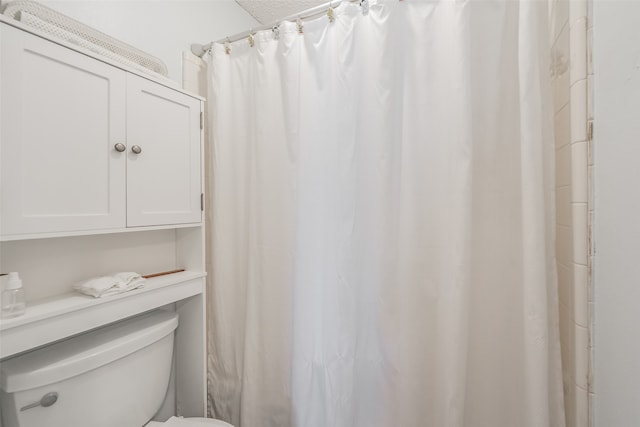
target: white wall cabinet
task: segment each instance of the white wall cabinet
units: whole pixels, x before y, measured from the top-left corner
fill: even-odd
[[[127,141],[128,149],[127,184],[127,226],[140,226],[201,222],[200,156],[200,120],[201,104],[198,99],[192,98],[134,75],[127,75]],[[135,147],[139,148],[139,155],[132,151]]]
[[[125,109],[126,72],[7,25],[1,25],[0,94],[0,146],[2,190],[2,235],[99,229],[124,227],[126,223],[125,155],[113,150],[113,144],[126,142]]]
[[[201,99],[139,76],[9,25],[0,25],[1,56],[0,65],[0,161],[2,184],[2,216],[0,233],[3,239],[26,235],[193,223],[201,223]]]

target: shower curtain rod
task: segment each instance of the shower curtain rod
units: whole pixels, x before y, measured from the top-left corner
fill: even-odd
[[[298,19],[302,20],[306,20],[318,17],[326,13],[329,8],[334,8],[339,6],[343,3],[353,3],[357,2],[362,4],[367,2],[367,0],[334,0],[303,11],[297,14],[288,16],[270,24],[259,26],[232,36],[202,45],[203,44],[191,44],[190,48],[192,53],[197,56],[201,57],[212,48],[214,43],[234,42],[243,39],[256,32],[259,31],[272,29],[282,22],[289,21],[294,22]]]

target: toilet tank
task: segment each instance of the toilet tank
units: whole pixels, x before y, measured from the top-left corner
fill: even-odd
[[[0,399],[3,427],[140,427],[153,417],[162,404],[168,387],[172,363],[174,331],[179,323],[177,314],[164,311],[156,311],[127,320],[0,362]],[[39,401],[51,406],[35,406]]]

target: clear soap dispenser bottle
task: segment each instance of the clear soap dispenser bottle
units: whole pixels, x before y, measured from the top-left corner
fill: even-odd
[[[2,318],[11,318],[23,315],[25,313],[26,307],[24,291],[22,287],[22,282],[17,272],[11,272],[9,274],[2,293],[1,304],[1,312]]]

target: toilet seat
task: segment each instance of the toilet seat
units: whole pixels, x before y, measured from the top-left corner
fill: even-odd
[[[150,421],[143,427],[206,427],[233,427],[232,425],[220,420],[205,418],[196,417],[192,418],[183,418],[173,417],[163,423],[163,422]]]

